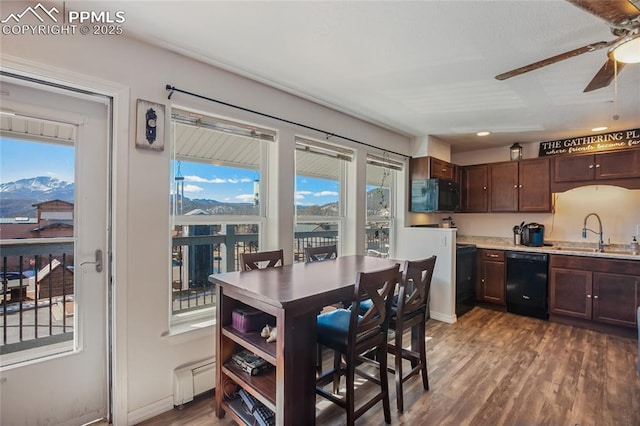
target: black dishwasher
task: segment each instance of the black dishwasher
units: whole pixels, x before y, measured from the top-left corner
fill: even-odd
[[[507,278],[506,283],[507,311],[512,313],[544,319],[548,319],[547,295],[548,291],[548,255],[543,253],[515,252],[507,252],[506,257]]]

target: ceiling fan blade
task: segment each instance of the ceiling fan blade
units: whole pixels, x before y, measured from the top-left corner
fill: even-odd
[[[610,26],[619,27],[625,27],[632,23],[631,21],[640,17],[639,0],[565,0],[576,6],[606,21]]]
[[[602,88],[608,86],[613,80],[616,74],[616,61],[613,59],[608,59],[605,63],[596,74],[584,90],[583,92],[588,92]],[[619,74],[623,67],[624,67],[624,63],[618,62],[617,65],[617,73]]]
[[[578,55],[589,52],[601,49],[609,46],[615,42],[615,41],[607,42],[603,41],[591,44],[557,55],[545,59],[495,76],[496,80],[503,80],[543,67]]]

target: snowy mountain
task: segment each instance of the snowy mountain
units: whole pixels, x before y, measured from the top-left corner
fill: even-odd
[[[40,176],[0,184],[0,197],[2,201],[0,204],[0,217],[6,218],[22,216],[35,217],[35,211],[34,204],[57,199],[70,202],[74,202],[74,183],[70,182],[62,181],[56,178]]]

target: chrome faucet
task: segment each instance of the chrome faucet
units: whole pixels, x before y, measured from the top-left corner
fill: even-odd
[[[585,217],[582,232],[582,237],[585,238],[587,237],[587,231],[594,233],[599,235],[598,249],[596,250],[599,252],[603,252],[604,250],[603,232],[602,227],[602,222],[598,214],[594,213],[590,213]],[[595,216],[598,222],[599,228],[599,232],[596,232],[586,227],[587,225],[587,221],[590,216]]]

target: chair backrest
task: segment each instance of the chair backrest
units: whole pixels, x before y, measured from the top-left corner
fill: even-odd
[[[241,271],[248,271],[258,269],[269,268],[283,265],[283,249],[278,250],[252,253],[241,253],[240,255]]]
[[[406,315],[421,309],[426,309],[426,305],[428,300],[432,278],[436,260],[435,255],[425,259],[414,261],[405,261],[403,268],[403,275],[398,297],[398,316]]]
[[[305,247],[304,251],[306,262],[312,262],[333,259],[337,258],[337,247],[334,243],[334,245],[329,245],[313,247]]]
[[[391,309],[391,300],[397,284],[402,276],[399,271],[400,265],[396,264],[395,266],[388,269],[367,273],[359,273],[357,279],[354,292],[355,299],[355,303],[351,310],[350,326],[349,331],[351,340],[355,342],[361,339],[366,339],[376,334],[382,333],[386,336],[389,323],[389,313]],[[370,307],[361,317],[360,313],[360,301],[365,299],[370,299],[372,303]]]

